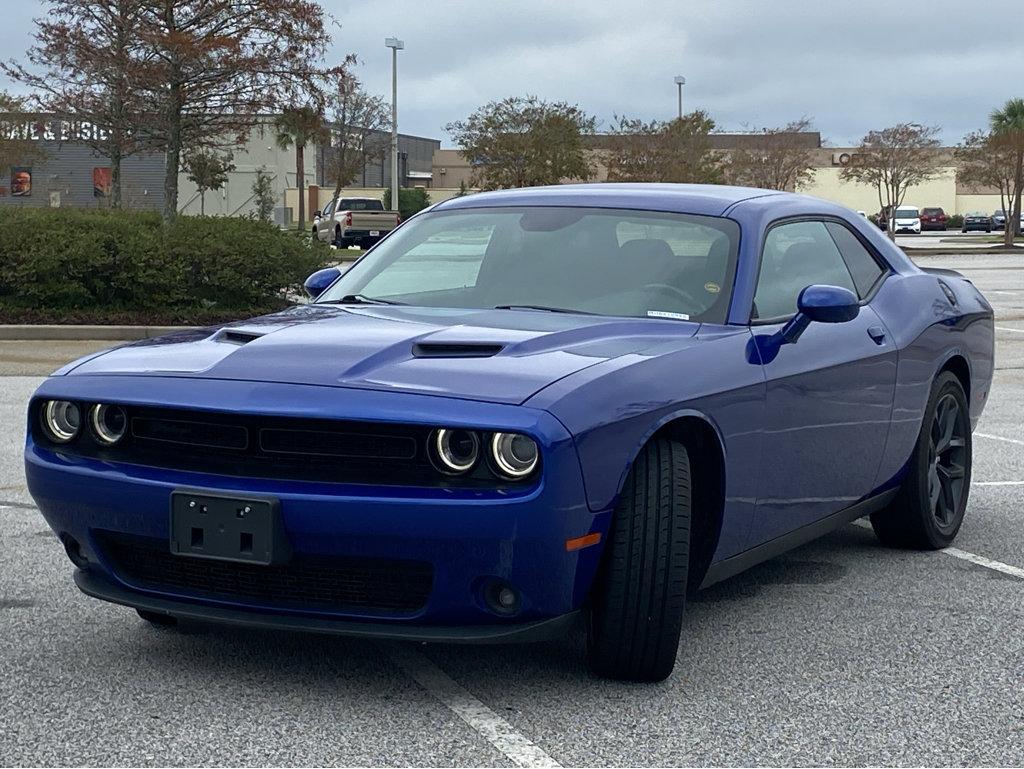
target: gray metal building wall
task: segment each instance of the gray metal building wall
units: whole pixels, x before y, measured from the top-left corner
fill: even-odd
[[[413,171],[430,173],[432,169],[433,151],[440,148],[441,140],[400,134],[398,138],[399,158],[399,176],[401,182],[406,183],[408,172]],[[352,181],[351,186],[370,187],[390,187],[390,139],[384,136],[385,145],[382,151],[368,158],[361,174]],[[317,177],[319,186],[333,187],[335,180],[328,161],[333,148],[319,145],[317,152]]]
[[[93,168],[110,166],[109,160],[95,155],[87,145],[75,142],[40,141],[39,146],[46,155],[23,164],[32,171],[32,195],[27,197],[11,196],[11,168],[0,168],[0,187],[6,193],[0,197],[0,205],[45,207],[51,205],[51,192],[59,193],[60,205],[66,207],[107,207],[110,199],[94,197],[93,188]],[[132,156],[122,161],[122,187],[123,205],[128,208],[160,210],[164,201],[164,154],[147,153]]]

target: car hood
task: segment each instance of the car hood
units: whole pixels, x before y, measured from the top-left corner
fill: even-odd
[[[102,375],[177,376],[389,390],[519,404],[550,384],[592,365],[696,334],[698,323],[673,320],[616,318],[519,310],[474,310],[380,306],[351,306],[307,305],[276,314],[219,327],[195,329],[132,343],[81,361],[58,372],[70,375]]]

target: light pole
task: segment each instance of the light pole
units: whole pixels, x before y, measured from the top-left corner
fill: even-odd
[[[385,39],[385,45],[392,50],[392,116],[391,139],[391,210],[399,211],[398,155],[397,108],[397,51],[404,49],[404,41],[394,37]]]
[[[684,76],[679,75],[674,78],[674,82],[677,84],[678,90],[678,116],[680,119],[683,117],[682,94],[683,85],[687,82]]]

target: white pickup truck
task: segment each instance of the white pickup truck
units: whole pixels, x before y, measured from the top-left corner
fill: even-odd
[[[314,212],[312,231],[313,235],[320,240],[344,248],[355,245],[364,248],[369,248],[396,227],[401,221],[399,214],[393,211],[386,211],[381,200],[374,198],[335,198],[320,211]]]

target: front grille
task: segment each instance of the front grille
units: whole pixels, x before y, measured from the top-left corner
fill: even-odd
[[[95,534],[98,546],[118,576],[135,587],[202,598],[228,600],[253,606],[316,612],[363,612],[379,614],[409,614],[424,608],[432,589],[433,569],[431,564],[417,561],[297,555],[289,563],[269,566],[227,562],[173,555],[166,540],[101,531]]]
[[[144,406],[124,406],[130,424],[126,438],[112,446],[99,445],[87,429],[74,442],[56,447],[60,452],[114,462],[228,476],[338,483],[425,487],[449,487],[495,489],[521,487],[534,481],[509,481],[494,477],[483,460],[465,476],[449,476],[439,473],[430,462],[427,445],[433,428],[429,426],[209,412]],[[43,444],[50,441],[34,419],[34,437]]]

